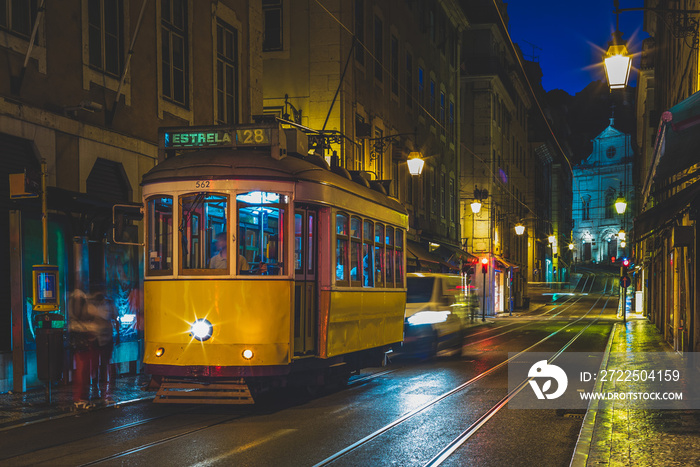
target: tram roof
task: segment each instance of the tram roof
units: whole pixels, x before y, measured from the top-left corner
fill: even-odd
[[[328,185],[372,201],[399,212],[406,214],[406,208],[395,199],[354,182],[329,170],[297,157],[289,156],[279,159],[271,158],[270,152],[250,149],[208,149],[184,153],[170,158],[158,164],[143,176],[142,185],[159,182],[194,179],[233,179],[291,181],[297,182],[302,181]]]

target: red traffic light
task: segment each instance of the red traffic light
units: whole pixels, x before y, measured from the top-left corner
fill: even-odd
[[[489,259],[485,257],[481,259],[482,270],[482,274],[486,274],[488,271],[488,267]]]
[[[627,258],[623,259],[622,264],[624,267],[628,267],[630,263],[629,259],[625,259]]]

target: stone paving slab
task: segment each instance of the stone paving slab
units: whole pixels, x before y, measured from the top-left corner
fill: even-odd
[[[571,463],[571,467],[600,466],[648,466],[652,465],[675,466],[700,465],[700,410],[661,410],[635,409],[634,404],[627,401],[592,401],[586,414]],[[635,361],[625,357],[626,352],[666,352],[673,358],[682,359],[665,341],[654,325],[639,315],[632,314],[626,324],[615,323],[608,345],[609,360],[605,363],[611,368],[643,369],[648,368],[649,362]],[[644,390],[644,382],[635,382],[628,390]],[[595,388],[605,390],[605,383]]]
[[[64,417],[75,413],[71,385],[55,385],[52,387],[51,404],[47,403],[45,389],[40,387],[31,389],[23,393],[11,393],[0,394],[0,432],[10,429],[41,421]],[[102,399],[95,388],[91,388],[91,403],[96,404],[91,410],[120,405],[140,400],[153,398],[156,393],[143,390],[150,379],[145,375],[129,375],[116,378],[115,383],[110,389],[110,397],[106,400]]]

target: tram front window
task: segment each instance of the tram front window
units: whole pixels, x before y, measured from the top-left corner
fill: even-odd
[[[225,234],[227,225],[228,203],[226,196],[203,193],[184,195],[180,199],[181,207],[180,232],[182,269],[192,269],[197,270],[206,269],[210,272],[228,272],[228,253],[227,255],[228,240]]]
[[[172,271],[172,243],[173,225],[172,221],[173,211],[173,202],[172,197],[164,196],[158,196],[147,200],[148,243],[148,271]]]
[[[238,224],[238,252],[250,266],[249,272],[241,270],[241,274],[268,275],[281,275],[285,274],[283,265],[284,253],[284,234],[285,218],[288,201],[288,197],[277,193],[257,191],[237,194]]]

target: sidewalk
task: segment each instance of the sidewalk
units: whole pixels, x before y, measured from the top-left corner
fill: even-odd
[[[617,401],[592,401],[586,414],[571,463],[571,467],[598,466],[641,466],[658,465],[671,466],[700,465],[700,410],[658,410],[636,409],[628,403]],[[641,315],[630,314],[626,325],[619,323],[614,326],[608,346],[609,358],[607,364],[608,368],[642,369],[644,362],[638,364],[622,361],[624,352],[667,352],[674,358],[681,359],[664,340],[656,328]],[[643,383],[638,383],[638,388],[643,390]]]
[[[16,394],[10,393],[0,394],[0,432],[9,429],[14,428],[39,421],[64,417],[75,413],[72,395],[72,386],[70,385],[53,386],[52,391],[51,404],[46,403],[46,392],[44,388],[33,388],[26,392]],[[145,375],[128,375],[116,378],[115,384],[111,391],[111,401],[106,403],[98,398],[93,390],[92,402],[96,404],[91,410],[114,406],[145,399],[152,399],[156,393],[142,390],[149,380]]]

